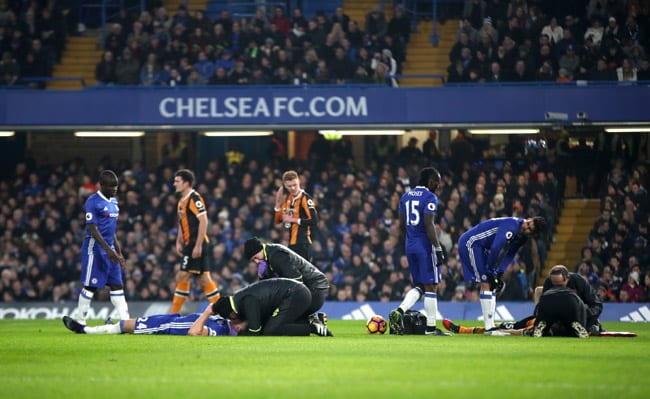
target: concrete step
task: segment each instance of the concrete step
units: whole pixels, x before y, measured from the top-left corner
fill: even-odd
[[[82,42],[76,43],[72,42],[74,43],[66,43],[65,49],[67,50],[86,51],[96,51],[100,50],[101,51],[99,44],[94,42],[90,43]]]
[[[582,234],[586,237],[591,230],[593,225],[567,225],[561,224],[556,227],[556,231],[559,233],[567,233]]]
[[[565,201],[564,204],[563,209],[578,208],[600,208],[600,200],[596,199],[571,199]]]
[[[95,78],[95,74],[93,69],[92,71],[79,71],[72,73],[57,71],[53,71],[53,72],[52,76],[58,78],[67,78],[71,77],[78,78],[82,78],[86,80],[87,81]]]
[[[411,78],[407,79],[400,79],[400,87],[441,87],[443,84],[440,79],[426,78]]]
[[[52,81],[47,83],[47,90],[79,90],[83,89],[83,85],[78,81]],[[85,83],[89,86],[89,81]],[[93,82],[92,84],[94,84],[94,80]]]

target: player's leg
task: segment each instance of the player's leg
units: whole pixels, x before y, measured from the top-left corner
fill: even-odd
[[[442,323],[445,328],[449,331],[459,334],[485,334],[485,328],[481,326],[467,327],[461,326],[448,319],[443,319]]]
[[[432,252],[431,254],[421,254],[418,258],[418,265],[420,273],[419,281],[424,289],[424,308],[427,320],[425,330],[425,335],[448,336],[451,335],[437,328],[438,302],[436,288],[441,279],[440,271],[435,264],[436,261],[435,256]]]
[[[310,305],[306,311],[306,317],[310,319],[315,319],[326,325],[327,325],[327,315],[323,312],[316,312],[321,309],[325,301],[327,295],[328,289],[310,289],[312,299]]]
[[[571,331],[579,338],[587,338],[589,335],[588,331],[585,327],[587,319],[586,306],[582,300],[576,295],[571,293],[565,297],[567,297],[567,305],[563,308],[567,315],[565,319],[568,323]]]
[[[487,331],[495,327],[494,317],[494,313],[496,306],[496,297],[489,284],[485,278],[488,273],[485,263],[484,254],[481,248],[474,248],[462,239],[459,243],[459,255],[461,262],[465,282],[476,282],[480,283],[480,289],[479,300],[484,320],[484,326]]]
[[[190,279],[191,275],[189,271],[191,256],[190,254],[184,253],[181,263],[180,269],[176,276],[176,285],[170,313],[179,313],[187,299],[189,298],[191,283]]]
[[[205,295],[207,300],[211,303],[215,302],[221,297],[219,291],[217,284],[213,281],[208,271],[206,271],[197,277],[197,282],[203,287],[203,291]]]
[[[190,271],[194,272],[198,272],[197,281],[203,289],[204,294],[209,302],[212,303],[216,302],[220,297],[218,286],[211,278],[208,260],[209,247],[207,243],[203,242],[202,256],[198,259],[192,259],[190,263]]]
[[[124,329],[124,324],[127,323],[132,326],[134,321],[133,319],[123,320],[118,323],[114,324],[109,324],[92,327],[86,326],[81,324],[75,320],[68,316],[64,316],[62,320],[65,326],[70,330],[76,333],[85,334],[116,334],[129,333]],[[131,326],[131,333],[133,329]]]
[[[272,336],[280,336],[299,335],[306,336],[313,332],[319,335],[327,335],[328,329],[322,324],[313,321],[310,324],[304,317],[305,312],[311,301],[311,293],[303,284],[295,289],[292,289],[290,295],[283,300],[278,307],[277,311],[271,316],[263,327],[262,334]],[[319,331],[311,331],[320,327]],[[316,323],[320,325],[315,326]]]
[[[552,330],[558,331],[552,326],[564,324],[556,322],[560,321],[561,323],[566,316],[566,311],[564,307],[566,306],[566,298],[560,293],[550,291],[541,296],[535,310],[535,323],[533,331],[533,336],[537,338],[550,335],[555,335]]]
[[[403,317],[405,312],[414,306],[424,294],[422,288],[418,286],[419,279],[420,279],[418,266],[418,254],[406,253],[407,258],[412,281],[415,286],[407,292],[398,308],[392,310],[389,315],[389,324],[391,333],[395,333],[399,335],[402,335],[404,331]]]
[[[128,307],[125,296],[123,287],[122,272],[121,267],[119,263],[109,263],[109,272],[107,278],[107,284],[110,290],[110,298],[111,302],[117,311],[120,318],[120,320],[126,320],[130,318]]]
[[[82,289],[79,295],[78,302],[76,319],[81,325],[86,325],[86,321],[93,297],[97,289],[105,286],[107,277],[106,275],[108,266],[110,262],[109,258],[91,246],[85,241],[82,248],[82,264],[81,281]]]

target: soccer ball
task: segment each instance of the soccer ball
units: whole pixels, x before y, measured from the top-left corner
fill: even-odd
[[[368,320],[366,324],[367,330],[369,334],[384,334],[387,329],[387,323],[385,319],[381,316],[375,315]]]

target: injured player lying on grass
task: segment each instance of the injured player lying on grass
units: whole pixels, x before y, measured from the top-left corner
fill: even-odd
[[[241,328],[245,326],[245,322],[227,320],[219,316],[206,316],[201,313],[195,313],[184,316],[177,313],[146,316],[135,319],[122,320],[114,324],[109,318],[104,325],[92,327],[82,325],[67,315],[63,317],[63,323],[69,330],[80,334],[135,334],[158,335],[178,335],[211,336],[237,335]]]
[[[536,318],[534,316],[530,316],[518,321],[508,321],[500,323],[493,328],[486,331],[484,327],[480,326],[469,327],[461,326],[448,319],[444,319],[442,325],[449,331],[458,334],[479,334],[495,336],[533,336]],[[590,336],[611,337],[636,337],[637,333],[625,331],[601,331],[598,335],[590,334]]]

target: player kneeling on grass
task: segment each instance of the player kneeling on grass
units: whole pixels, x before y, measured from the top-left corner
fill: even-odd
[[[110,323],[105,325],[90,327],[85,326],[68,316],[63,316],[63,323],[71,331],[83,334],[137,334],[160,335],[178,335],[211,336],[237,335],[241,327],[245,328],[245,324],[234,321],[230,322],[219,316],[210,316],[206,317],[201,313],[195,313],[184,316],[177,314],[167,314],[153,315],[132,319],[122,320],[114,324]]]
[[[205,318],[213,313],[232,320],[238,319],[248,323],[247,328],[240,331],[238,335],[293,336],[307,336],[311,333],[322,336],[333,336],[328,327],[317,318],[309,320],[306,316],[306,312],[312,301],[309,289],[303,284],[291,279],[283,278],[273,278],[257,282],[237,291],[231,296],[222,297],[204,311]]]

